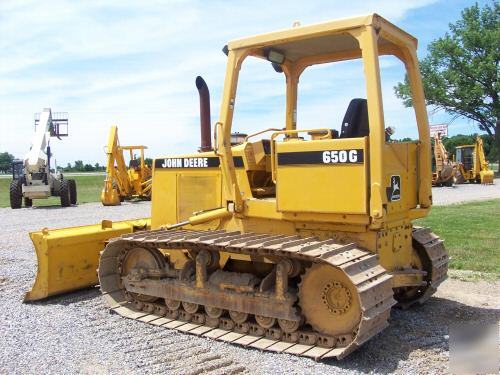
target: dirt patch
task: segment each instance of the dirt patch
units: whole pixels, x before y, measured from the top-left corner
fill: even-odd
[[[463,271],[453,270],[451,272],[452,278],[450,278],[444,283],[440,287],[435,296],[443,298],[452,299],[456,301],[470,306],[481,307],[486,307],[499,310],[496,312],[500,314],[500,300],[498,296],[500,292],[500,281],[491,279],[489,280],[483,275],[486,279],[478,280],[474,282],[466,281],[473,272],[469,271]]]

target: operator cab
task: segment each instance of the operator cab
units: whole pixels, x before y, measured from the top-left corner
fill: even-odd
[[[12,172],[13,180],[17,180],[23,178],[24,176],[23,160],[14,160],[12,163]]]
[[[464,146],[460,147],[456,147],[456,161],[461,164],[463,164],[465,170],[469,170],[473,169],[473,155],[474,147],[470,146]]]
[[[132,168],[136,170],[140,169],[140,160],[136,159],[131,159],[129,162],[129,168],[132,169]]]
[[[412,217],[422,217],[431,202],[430,183],[431,179],[428,125],[415,52],[417,43],[413,37],[376,15],[285,30],[233,41],[224,50],[228,56],[228,67],[220,121],[221,129],[215,132],[227,139],[231,133],[233,123],[245,131],[264,121],[275,126],[246,137],[244,142],[220,153],[227,156],[220,161],[233,159],[235,172],[229,173],[233,165],[222,168],[226,181],[227,202],[234,202],[240,211],[245,205],[251,210],[252,200],[264,200],[276,205],[277,212],[340,214],[339,218],[367,223],[374,218],[380,219],[384,216],[407,214],[409,210],[415,210]],[[389,56],[407,75],[414,100],[415,122],[404,120],[403,127],[415,123],[419,141],[390,141],[395,128],[387,126],[384,117],[391,118],[391,110],[384,114],[380,63],[379,56]],[[346,92],[356,96],[346,103],[345,113],[339,127],[328,121],[332,114],[331,107],[343,102]],[[256,61],[264,61],[281,74],[277,75],[269,69],[269,76],[255,74]],[[282,98],[284,122],[272,112],[280,98],[278,93],[286,93]],[[349,68],[340,74],[333,75],[326,69],[347,63]],[[247,105],[255,99],[255,92],[263,93],[264,100],[261,105]],[[329,91],[341,95],[328,103],[323,99]],[[318,85],[308,85],[307,77],[322,77]],[[254,97],[244,98],[245,87],[249,87]],[[217,140],[217,152],[229,144]],[[255,90],[256,76],[263,85],[262,90]],[[275,94],[271,88],[277,85],[286,86]],[[260,140],[253,138],[266,132],[266,136]],[[316,95],[309,99],[306,92],[312,92]],[[252,113],[252,123],[248,119],[248,113]],[[240,105],[244,111],[237,112]],[[340,115],[338,108],[333,112]]]

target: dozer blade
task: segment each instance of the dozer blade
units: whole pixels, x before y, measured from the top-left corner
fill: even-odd
[[[50,230],[46,228],[40,231],[30,233],[30,237],[34,245],[38,261],[38,268],[35,282],[31,290],[25,295],[24,302],[38,300],[76,290],[93,286],[98,284],[97,271],[100,253],[111,238],[118,237],[124,234],[147,229],[150,227],[150,219],[133,220],[113,222],[104,219],[101,224]]]

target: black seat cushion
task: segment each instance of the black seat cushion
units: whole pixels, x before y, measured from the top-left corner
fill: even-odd
[[[348,107],[342,123],[341,130],[340,138],[355,138],[367,136],[369,135],[369,127],[367,107],[367,100],[360,98],[356,98],[351,100]]]
[[[129,163],[129,168],[138,168],[140,167],[140,163],[138,159],[131,159]]]
[[[269,155],[271,153],[271,149],[270,140],[268,139],[262,139],[264,151],[266,155]]]

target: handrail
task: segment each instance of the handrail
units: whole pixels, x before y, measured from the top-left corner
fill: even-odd
[[[259,132],[248,135],[245,138],[245,142],[247,142],[249,138],[265,133],[271,131],[282,131],[286,129],[287,128],[278,129],[280,128],[267,128],[267,129],[259,131]]]
[[[326,132],[325,136],[320,139],[327,139],[332,137],[332,130],[325,128],[318,128],[316,129],[309,129],[281,130],[276,132],[272,134],[270,139],[271,149],[271,164],[272,180],[276,185],[276,160],[275,145],[274,147],[275,142],[275,138],[280,135],[286,134],[290,135],[295,134],[306,132]]]
[[[223,125],[223,123],[219,121],[218,120],[215,124],[214,129],[214,142],[213,149],[215,154],[219,156],[221,155],[218,151],[218,140],[219,128],[222,129]]]

